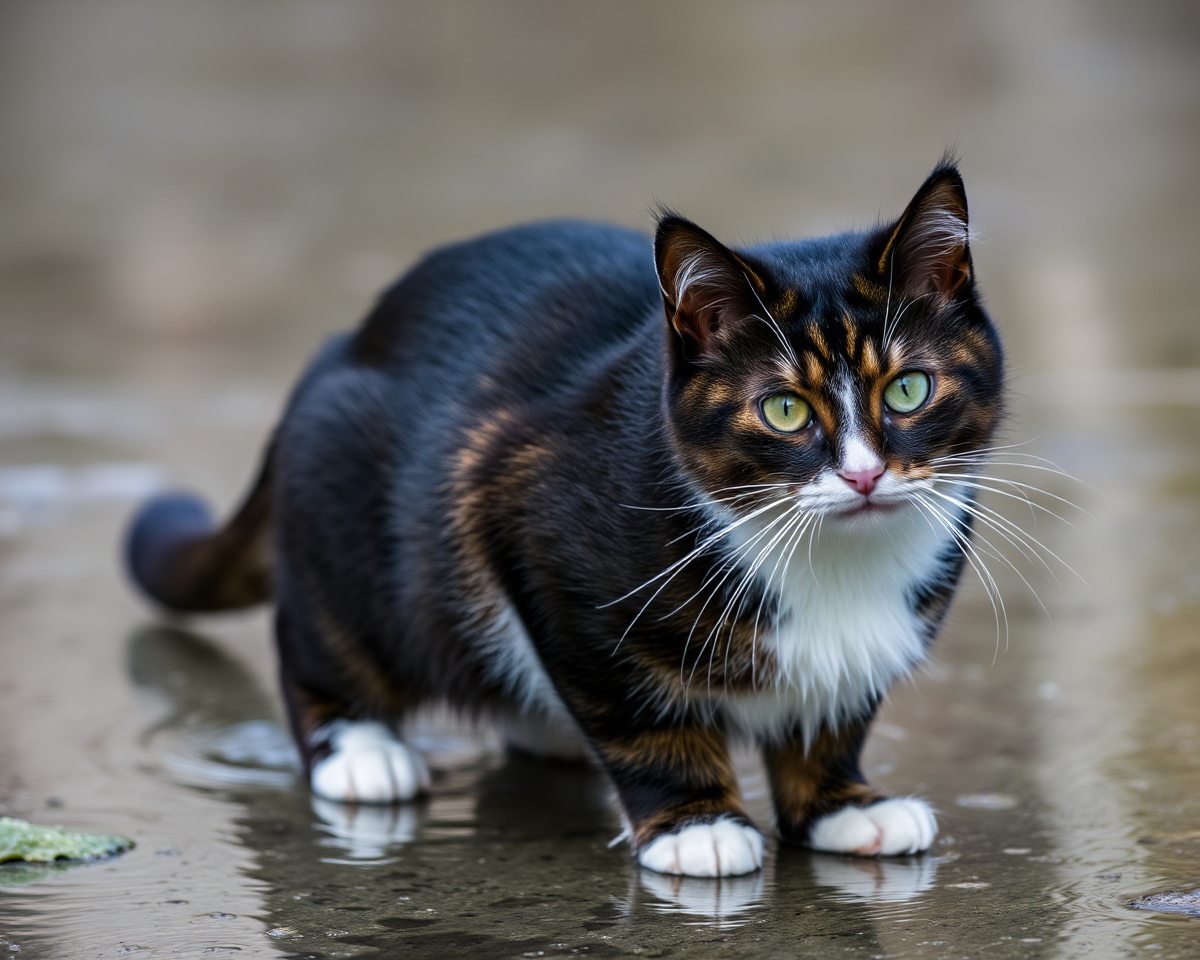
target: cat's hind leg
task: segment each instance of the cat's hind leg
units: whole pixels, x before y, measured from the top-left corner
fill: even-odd
[[[860,771],[858,758],[867,729],[865,720],[835,731],[823,730],[807,747],[800,737],[764,746],[764,759],[769,773],[780,832],[785,839],[821,851],[862,856],[889,856],[915,854],[930,848],[938,830],[933,809],[920,798],[885,798],[867,785]]]

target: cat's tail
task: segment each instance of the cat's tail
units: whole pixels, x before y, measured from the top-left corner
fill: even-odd
[[[164,607],[179,612],[205,612],[250,607],[270,599],[272,592],[272,557],[270,532],[273,456],[269,449],[261,471],[245,502],[225,526],[218,527],[208,506],[196,496],[182,493],[161,494],[144,504],[131,522],[125,545],[125,556],[130,575],[144,593]]]

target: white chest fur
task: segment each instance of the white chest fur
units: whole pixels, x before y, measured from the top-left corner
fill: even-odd
[[[914,612],[914,591],[940,577],[950,534],[932,524],[915,507],[906,507],[889,516],[825,525],[819,539],[813,539],[811,554],[805,541],[778,570],[773,556],[759,568],[763,583],[773,573],[772,587],[780,599],[778,623],[759,639],[773,654],[778,667],[774,682],[753,694],[730,697],[724,702],[725,713],[734,729],[750,736],[772,738],[800,724],[807,739],[815,735],[823,723],[835,724],[862,711],[872,699],[883,695],[896,680],[908,674],[926,656],[922,623]],[[756,531],[747,531],[742,537],[748,542]]]

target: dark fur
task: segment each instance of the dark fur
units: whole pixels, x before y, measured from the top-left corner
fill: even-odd
[[[639,616],[654,587],[638,590],[695,546],[702,514],[693,492],[782,477],[804,482],[837,456],[840,442],[835,415],[820,399],[841,357],[873,380],[864,421],[895,471],[918,471],[933,454],[973,449],[988,441],[1000,414],[1001,356],[998,339],[975,294],[968,250],[939,259],[912,227],[930,203],[966,205],[958,172],[946,164],[935,171],[900,220],[868,232],[730,251],[684,219],[668,214],[659,223],[655,255],[646,236],[623,229],[569,221],[516,228],[433,252],[388,290],[357,333],[332,339],[298,386],[274,438],[258,487],[228,527],[214,533],[191,500],[166,500],[145,507],[131,534],[133,575],[148,594],[171,609],[212,610],[275,598],[285,695],[299,744],[311,763],[322,755],[315,731],[334,717],[395,718],[423,702],[444,701],[476,715],[515,713],[518,699],[488,669],[476,646],[496,591],[509,597],[556,689],[615,783],[638,846],[682,824],[744,814],[726,747],[720,711],[686,682],[723,692],[749,690],[771,676],[771,659],[751,642],[754,601],[722,635],[719,657],[687,642],[695,621],[707,633],[722,603],[702,607],[705,579],[724,556],[715,548],[687,566]],[[859,773],[858,756],[871,715],[828,729],[764,745],[783,836],[801,843],[814,816],[877,798]],[[942,365],[936,400],[918,416],[884,416],[877,395],[890,376],[879,347],[889,294],[915,301],[904,319],[904,336]],[[805,389],[814,397],[816,427],[806,438],[774,436],[753,419],[754,398],[772,386]],[[956,583],[963,558],[953,555],[943,577],[912,599],[934,635]],[[685,304],[672,299],[673,274],[692,252],[709,259],[708,289],[692,286]],[[802,367],[781,382],[778,339],[767,324],[746,319],[766,308],[784,331]]]

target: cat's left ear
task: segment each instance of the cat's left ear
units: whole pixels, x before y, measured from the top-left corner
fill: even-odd
[[[905,299],[931,295],[949,301],[973,278],[973,269],[969,246],[967,203],[964,184],[956,166],[943,162],[929,177],[918,191],[901,217],[884,235],[886,239],[878,259],[878,269],[881,281]]]
[[[762,310],[763,283],[751,266],[742,258],[690,221],[672,214],[666,214],[660,220],[655,239],[655,258],[667,319],[692,355],[713,354],[735,327]]]

